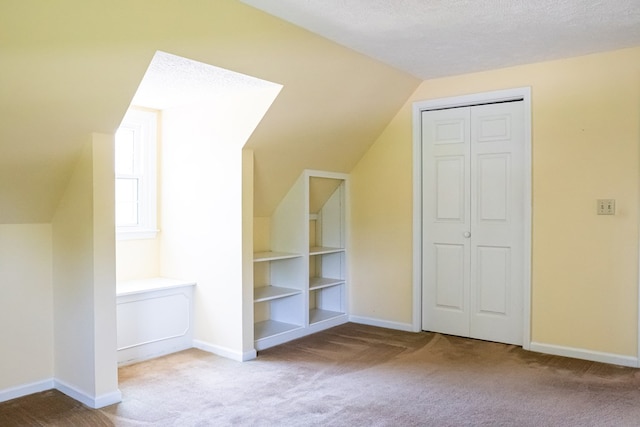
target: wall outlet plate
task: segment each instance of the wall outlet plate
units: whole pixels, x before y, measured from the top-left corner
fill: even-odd
[[[598,199],[597,202],[597,214],[600,215],[615,215],[615,199]]]

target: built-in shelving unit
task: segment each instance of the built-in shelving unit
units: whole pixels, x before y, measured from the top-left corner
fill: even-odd
[[[279,205],[271,219],[271,251],[254,253],[254,337],[256,350],[261,350],[347,321],[346,238],[346,205],[348,176],[344,174],[305,170]]]

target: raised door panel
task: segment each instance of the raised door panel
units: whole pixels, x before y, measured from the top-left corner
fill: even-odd
[[[468,122],[466,117],[454,119],[441,119],[437,118],[433,120],[433,133],[432,140],[434,145],[453,144],[464,144],[467,136],[467,132]]]
[[[429,271],[425,273],[429,290],[425,293],[425,300],[423,306],[423,329],[431,331],[454,335],[469,336],[469,274],[470,266],[469,247],[463,241],[458,244],[444,243],[433,243],[428,253],[433,259]]]
[[[508,222],[510,183],[510,154],[506,153],[499,154],[487,154],[478,156],[477,167],[477,222]]]
[[[464,156],[443,156],[435,159],[436,181],[434,186],[435,196],[435,221],[446,221],[465,222],[465,160]]]
[[[485,114],[477,118],[475,130],[476,134],[476,141],[481,144],[489,142],[506,141],[511,141],[511,117],[510,113],[501,113],[499,114]],[[496,104],[488,104],[491,105],[498,105]]]
[[[435,275],[435,282],[436,294],[435,303],[438,308],[456,310],[461,311],[465,311],[465,288],[464,283],[465,279],[464,275],[465,261],[465,249],[463,245],[440,244],[435,244],[435,255],[436,259],[435,266],[436,270]]]
[[[477,254],[476,281],[478,290],[474,308],[476,313],[480,314],[496,316],[503,316],[507,315],[508,309],[510,274],[510,249],[502,247],[477,247]]]

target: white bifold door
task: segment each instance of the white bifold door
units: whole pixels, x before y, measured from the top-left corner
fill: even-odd
[[[423,223],[422,255],[423,287],[423,330],[520,345],[523,339],[523,267],[524,221],[524,110],[522,101],[509,102],[427,111],[422,111]]]

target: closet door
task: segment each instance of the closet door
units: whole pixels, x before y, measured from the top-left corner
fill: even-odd
[[[524,217],[524,117],[523,101],[474,106],[471,111],[471,172],[472,180],[471,203],[471,252],[470,307],[471,311],[470,336],[474,338],[521,345],[523,328],[523,265]]]
[[[523,241],[524,127],[522,101],[423,112],[423,329],[438,332],[507,343],[522,344]]]
[[[422,112],[423,159],[423,329],[438,332],[469,337],[470,331],[470,313],[469,309],[471,260],[469,232],[471,228],[470,208],[470,149],[471,109],[467,107],[432,111]]]

